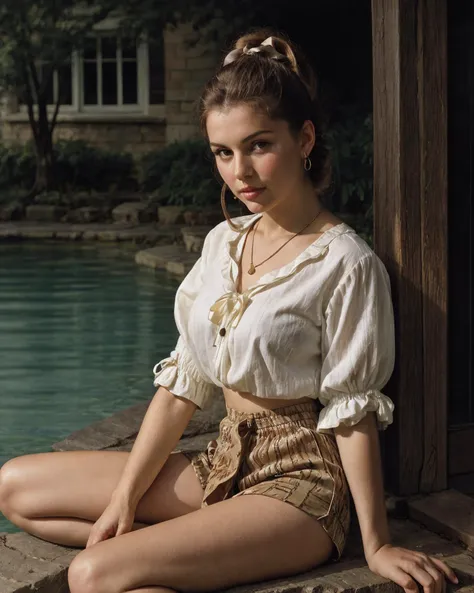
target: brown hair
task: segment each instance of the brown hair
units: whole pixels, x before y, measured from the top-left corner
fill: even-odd
[[[323,125],[320,106],[317,98],[316,79],[314,72],[299,48],[284,36],[264,28],[240,37],[234,44],[233,50],[238,49],[257,47],[268,37],[272,37],[272,45],[284,58],[276,59],[266,52],[250,54],[242,52],[230,63],[224,66],[223,63],[206,85],[201,96],[199,108],[202,133],[207,137],[206,126],[207,115],[214,108],[226,108],[241,103],[250,104],[265,111],[273,119],[279,119],[287,121],[292,132],[298,133],[306,120],[311,120],[315,126],[316,136],[315,144],[309,156],[313,165],[308,173],[317,191],[321,194],[329,186],[331,174],[329,151],[323,136]]]

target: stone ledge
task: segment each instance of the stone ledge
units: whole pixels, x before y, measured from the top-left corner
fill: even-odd
[[[160,269],[181,277],[185,276],[190,270],[199,258],[200,254],[194,252],[188,253],[181,245],[163,245],[140,251],[135,256],[135,260],[137,264],[142,265],[156,269]]]
[[[0,535],[0,593],[68,593],[67,580],[67,567],[80,550],[55,545],[38,539],[23,533]],[[362,556],[348,550],[346,558],[335,564],[329,564],[299,575],[255,584],[236,587],[228,590],[237,593],[348,593],[374,591],[382,593],[399,593],[400,587],[374,574],[368,569]],[[448,585],[447,591],[474,591],[474,562],[471,556],[460,550],[458,546],[441,539],[409,522],[391,522],[391,530],[394,535],[394,543],[409,546],[417,550],[440,556],[455,570],[460,582],[456,587]]]
[[[44,223],[20,221],[14,222],[0,223],[0,240],[49,240],[92,241],[112,243],[127,243],[134,244],[141,243],[170,245],[182,240],[180,225],[161,226],[157,224],[103,223],[65,223],[61,222],[51,223]]]
[[[408,505],[410,517],[426,526],[431,530],[463,543],[472,551],[474,547],[474,499],[456,490],[448,490],[409,501]]]
[[[13,534],[0,534],[0,593],[24,593],[28,592],[49,593],[67,593],[67,568],[79,550],[55,545],[33,537],[25,533],[17,533]]]
[[[121,411],[105,419],[94,423],[69,435],[66,439],[52,445],[53,451],[104,450],[129,450],[138,432],[144,416],[149,405],[149,401],[135,405]],[[190,450],[203,447],[202,443],[214,438],[214,434],[218,427],[219,423],[225,414],[224,400],[216,397],[213,403],[206,411],[197,410],[184,432],[178,448]]]

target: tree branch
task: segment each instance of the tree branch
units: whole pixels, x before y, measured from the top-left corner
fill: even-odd
[[[28,116],[34,139],[36,144],[39,140],[39,137],[35,118],[34,117],[34,103],[29,74],[25,63],[21,64],[23,75],[24,81],[25,97],[27,108]]]
[[[57,122],[57,119],[59,112],[61,101],[61,97],[60,88],[58,88],[58,94],[54,112],[50,123],[50,134],[52,135]]]

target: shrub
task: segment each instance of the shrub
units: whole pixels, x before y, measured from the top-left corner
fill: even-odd
[[[359,114],[353,109],[347,109],[340,121],[333,124],[326,135],[331,150],[333,174],[333,193],[329,198],[329,202],[332,209],[338,212],[345,212],[353,214],[368,214],[372,204],[373,196],[373,130],[371,114]]]
[[[56,143],[54,148],[57,188],[61,191],[69,192],[78,190],[99,191],[105,191],[118,188],[122,190],[135,190],[137,186],[135,175],[135,166],[132,156],[127,153],[112,152],[94,147],[81,140],[62,141]],[[7,147],[0,145],[0,191],[6,189],[10,190],[16,187],[29,190],[33,186],[36,172],[36,161],[32,143],[28,143],[23,146],[18,145]]]
[[[35,156],[32,145],[29,143],[23,146],[17,145],[9,147],[0,145],[0,190],[10,190],[16,187],[24,189],[28,189],[32,187],[35,178],[36,164]]]
[[[63,140],[55,144],[56,173],[59,188],[70,191],[85,190],[106,191],[112,189],[131,190],[136,188],[134,165],[133,157],[127,153],[111,152],[92,146],[81,140]]]
[[[207,142],[202,139],[191,139],[186,141],[174,142],[160,150],[146,155],[141,163],[142,181],[141,186],[143,190],[148,191],[159,189],[159,196],[160,202],[172,205],[199,207],[217,204],[219,194],[219,186]]]

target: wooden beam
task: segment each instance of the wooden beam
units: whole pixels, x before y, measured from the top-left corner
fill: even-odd
[[[425,492],[439,491],[447,487],[447,439],[448,435],[447,408],[448,386],[448,318],[447,314],[448,298],[448,259],[447,198],[448,194],[447,151],[448,142],[447,133],[447,11],[446,0],[419,0],[419,94],[421,153],[420,163],[421,177],[421,226],[423,304],[424,410],[424,459],[420,481],[420,491]]]
[[[386,435],[386,485],[398,494],[410,494],[443,488],[446,481],[446,431],[441,414],[446,405],[446,359],[444,355],[446,322],[442,317],[445,312],[446,285],[443,273],[447,253],[440,254],[444,246],[446,222],[442,220],[446,198],[446,145],[434,149],[433,142],[446,142],[442,131],[432,129],[445,127],[443,108],[438,105],[446,93],[445,87],[440,97],[434,95],[446,81],[441,72],[445,62],[439,58],[446,47],[434,48],[435,40],[440,40],[445,12],[436,13],[437,8],[426,0],[372,0],[374,101],[374,239],[375,249],[386,265],[391,278],[396,320],[397,359],[393,377],[386,390],[396,403],[395,424]],[[431,253],[437,234],[441,232],[441,244]],[[436,25],[438,34],[432,34],[426,27]],[[446,0],[435,0],[438,9]],[[441,353],[436,353],[439,344],[435,341],[441,339]],[[445,173],[437,173],[436,167],[440,167]]]

